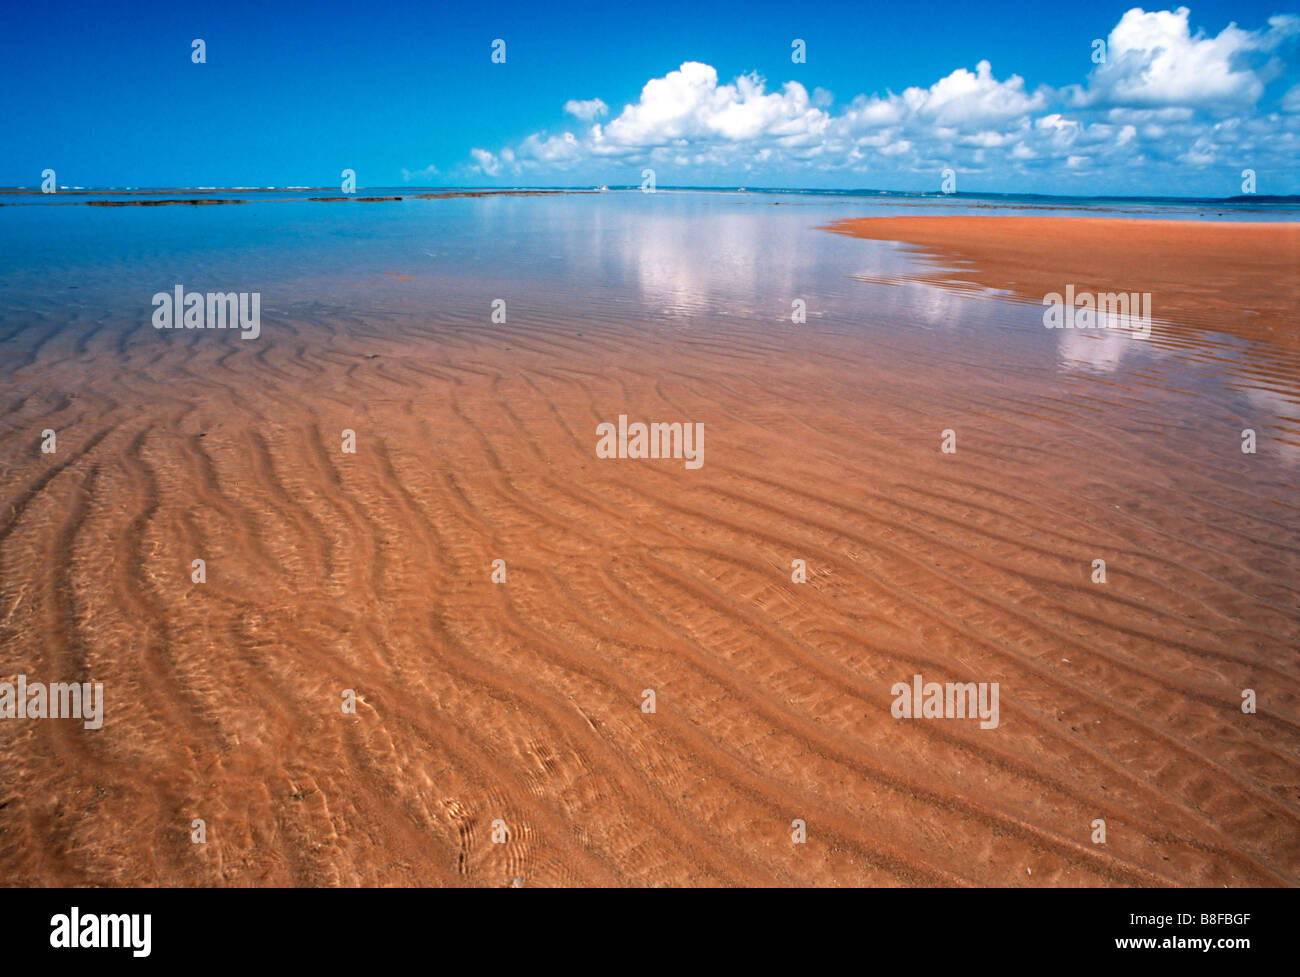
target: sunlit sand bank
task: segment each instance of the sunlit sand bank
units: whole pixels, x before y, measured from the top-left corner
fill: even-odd
[[[1082,292],[1150,292],[1156,316],[1180,325],[1266,341],[1296,351],[1300,344],[1300,222],[1228,222],[1070,217],[943,216],[862,218],[837,222],[828,229],[857,237],[904,242],[930,259],[931,271],[916,276],[920,281],[972,283],[1005,291],[1037,303],[1049,292],[1062,293],[1069,282]]]

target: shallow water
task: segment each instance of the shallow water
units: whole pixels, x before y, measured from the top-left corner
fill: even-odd
[[[1282,369],[1258,370],[1261,351],[1232,336],[1203,332],[1173,337],[1159,320],[1149,340],[1112,329],[1089,335],[1041,328],[1041,308],[978,289],[947,289],[906,280],[920,260],[896,244],[843,238],[818,228],[842,217],[928,213],[1069,214],[1263,220],[1294,218],[1294,206],[1068,201],[1043,211],[1041,201],[957,198],[633,190],[549,196],[418,199],[378,202],[311,202],[282,193],[216,193],[249,201],[240,205],[100,208],[75,203],[102,195],[59,195],[59,206],[39,194],[8,198],[34,205],[0,207],[0,334],[9,368],[33,362],[40,348],[107,332],[130,343],[158,341],[149,326],[154,293],[174,290],[257,292],[261,295],[263,345],[300,332],[283,328],[323,313],[379,322],[387,317],[488,329],[493,301],[504,300],[511,323],[590,323],[639,331],[708,330],[710,322],[741,323],[797,344],[800,328],[862,332],[882,343],[1008,369],[1103,377],[1124,373],[1137,387],[1178,385],[1204,398],[1207,416],[1229,412],[1292,424],[1300,410],[1300,390],[1292,361]],[[790,322],[794,300],[806,303],[807,327]],[[1276,456],[1295,461],[1294,445],[1275,441]],[[231,343],[235,335],[205,334],[194,341]]]
[[[104,728],[51,720],[0,722],[0,878],[20,884],[143,885],[995,884],[1016,885],[1294,884],[1300,873],[1295,785],[1300,526],[1285,441],[1266,439],[1251,460],[1235,449],[1242,417],[1289,410],[1294,386],[1259,406],[1232,336],[1063,338],[1042,329],[1040,308],[980,292],[901,282],[919,260],[896,246],[819,231],[831,219],[914,206],[849,199],[666,192],[362,203],[258,202],[224,207],[0,207],[0,470],[0,680],[104,682]],[[889,713],[891,687],[914,676],[1002,684],[1002,725],[897,722]],[[622,415],[706,424],[704,466],[596,457],[596,425]],[[188,289],[261,292],[262,334],[153,329],[151,297],[180,283]],[[1117,826],[1106,847],[1088,842],[1094,817]],[[807,846],[788,843],[793,817],[810,825]],[[1245,687],[1260,692],[1257,717],[1238,708]],[[191,844],[191,819],[207,821],[208,842]],[[507,323],[490,323],[492,299],[507,300]],[[340,713],[340,690],[357,692],[357,713]],[[58,453],[40,452],[44,429],[58,430]],[[957,454],[940,453],[945,428],[959,433]],[[807,301],[808,323],[789,321],[794,299]],[[1090,578],[1098,556],[1110,565],[1105,587]],[[792,581],[792,558],[808,560],[807,582]],[[658,712],[641,711],[645,688],[658,691]],[[356,454],[341,451],[341,431],[358,435]]]

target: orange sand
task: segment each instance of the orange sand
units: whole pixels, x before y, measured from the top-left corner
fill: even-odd
[[[1038,304],[1048,292],[1064,293],[1065,285],[1072,282],[1080,292],[1128,291],[1151,292],[1155,316],[1191,326],[1300,349],[1300,223],[1248,223],[1060,217],[941,217],[854,218],[832,224],[830,230],[858,237],[905,242],[930,259],[935,271],[922,280],[967,282],[1005,290]]]
[[[107,330],[5,368],[0,513],[0,679],[103,681],[109,705],[103,731],[58,721],[0,721],[0,882],[19,885],[1274,885],[1300,882],[1300,517],[1293,480],[1177,424],[1135,428],[1131,413],[1161,393],[1097,381],[977,371],[934,350],[879,349],[847,327],[631,328],[596,322],[522,324],[503,326],[316,322],[265,330],[259,342],[141,329],[123,345]],[[1207,263],[1138,264],[1138,250],[1054,266],[1061,235],[1097,233],[1084,221],[1017,244],[1013,223],[981,218],[1003,257],[989,278],[1009,276],[1024,254],[1025,283],[1114,274],[1160,289]],[[705,466],[595,458],[596,425],[619,415],[707,424]],[[919,672],[936,681],[999,681],[1001,726],[987,732],[971,722],[893,720],[890,686]],[[1220,259],[1205,301],[1278,302],[1257,290],[1282,258],[1275,237],[1295,230],[1235,228],[1224,241],[1259,235],[1258,268]],[[968,222],[914,221],[856,228],[959,251]],[[1183,225],[1164,245],[1221,233]],[[961,432],[957,456],[938,452],[945,427]],[[58,455],[39,454],[38,434],[58,429]],[[1258,690],[1259,714],[1241,714],[1241,689]],[[1095,557],[1109,562],[1107,586],[1089,581]],[[808,583],[791,583],[791,560],[808,560]],[[357,455],[340,453],[342,429],[357,431]],[[207,821],[207,844],[191,844],[191,819]],[[194,558],[207,559],[207,584],[189,582]],[[359,694],[357,715],[341,714],[343,689]],[[807,822],[807,844],[791,844],[792,820]],[[656,690],[657,712],[642,713],[642,690]],[[507,562],[507,583],[491,582],[493,560]],[[1091,842],[1096,818],[1107,821],[1107,844]]]

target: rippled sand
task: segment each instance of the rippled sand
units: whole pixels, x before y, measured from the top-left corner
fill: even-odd
[[[882,344],[846,324],[704,324],[644,331],[556,312],[505,325],[325,309],[245,343],[233,335],[98,330],[38,344],[3,368],[0,535],[0,679],[103,681],[108,703],[102,731],[63,721],[0,721],[0,881],[22,885],[1274,885],[1300,881],[1300,510],[1284,430],[1262,430],[1260,455],[1240,453],[1240,418],[1197,396],[1195,356],[1150,375],[1046,373],[921,343]],[[890,686],[920,671],[927,680],[1000,683],[1000,725],[892,718]],[[596,458],[597,423],[629,418],[705,423],[705,465]],[[1255,350],[1287,406],[1298,388],[1291,343]],[[44,428],[58,430],[58,454],[39,453]],[[942,430],[957,431],[957,454],[939,452]],[[341,712],[342,690],[357,690],[357,715]],[[206,821],[207,843],[191,844],[191,819]],[[190,582],[193,559],[207,560],[207,583]],[[1245,688],[1257,691],[1258,714],[1241,713]],[[791,843],[792,820],[807,822],[807,844]],[[793,559],[807,560],[808,582],[791,582]],[[1108,583],[1090,582],[1096,558],[1107,560]],[[342,430],[357,432],[356,455],[341,452]],[[1092,843],[1096,818],[1107,822],[1107,844]],[[644,689],[656,691],[657,711],[641,711]]]

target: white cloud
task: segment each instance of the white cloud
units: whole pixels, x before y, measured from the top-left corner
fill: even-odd
[[[494,177],[500,172],[501,163],[498,157],[491,152],[480,148],[472,148],[471,153],[477,167],[486,175]]]
[[[518,151],[520,155],[537,162],[558,164],[582,158],[585,154],[577,138],[572,133],[566,132],[560,136],[546,137],[535,134],[529,136],[521,143]]]
[[[1126,12],[1108,37],[1106,62],[1092,69],[1086,88],[1079,93],[1078,104],[1145,107],[1176,106],[1211,107],[1253,105],[1281,66],[1271,53],[1300,32],[1300,17],[1285,15],[1271,18],[1267,28],[1255,31],[1243,30],[1231,23],[1212,38],[1201,32],[1191,33],[1188,8],[1182,6],[1175,11],[1146,12],[1137,7]]]
[[[1048,95],[1045,88],[1031,96],[1025,92],[1023,79],[1013,74],[1004,82],[1000,82],[993,76],[991,64],[986,60],[978,62],[975,74],[961,67],[927,89],[908,88],[902,97],[910,111],[918,117],[938,124],[959,126],[999,124],[1022,118],[1031,112],[1040,111],[1047,105]]]
[[[585,121],[589,122],[608,113],[608,107],[604,101],[598,98],[586,100],[568,100],[564,106],[564,112]]]
[[[1279,14],[1257,31],[1228,25],[1216,36],[1192,33],[1187,8],[1149,13],[1136,8],[1127,12],[1109,34],[1107,58],[1079,84],[1056,90],[1043,86],[1031,90],[1016,73],[999,77],[988,60],[954,70],[927,87],[856,96],[837,110],[829,92],[790,81],[770,91],[764,78],[751,73],[724,83],[713,66],[692,60],[644,84],[638,99],[614,114],[600,98],[565,102],[564,111],[588,125],[556,134],[540,131],[500,151],[473,150],[474,169],[488,178],[524,176],[610,183],[620,167],[660,166],[659,183],[705,181],[713,174],[817,172],[840,183],[888,173],[911,185],[938,183],[940,170],[950,166],[960,173],[1024,178],[1016,183],[1071,181],[1126,170],[1131,180],[1165,188],[1170,178],[1192,168],[1251,166],[1290,175],[1300,140],[1300,85],[1289,90],[1272,114],[1255,108],[1300,35],[1300,17]]]
[[[788,82],[781,93],[766,93],[763,80],[754,74],[742,76],[732,84],[719,85],[717,72],[711,65],[687,61],[677,70],[645,83],[639,102],[627,107],[605,127],[594,126],[591,136],[593,151],[614,154],[624,151],[672,145],[681,141],[738,143],[766,139],[791,143],[812,138],[824,128],[830,118],[824,110],[813,106],[806,90],[798,82]]]

